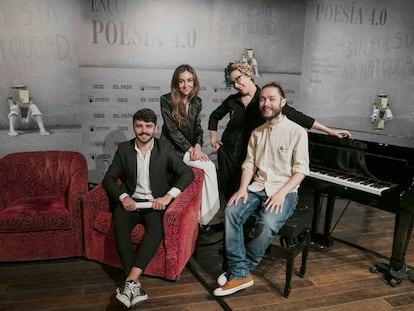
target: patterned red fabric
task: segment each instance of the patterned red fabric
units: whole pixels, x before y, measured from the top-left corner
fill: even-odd
[[[153,276],[162,277],[171,280],[177,280],[192,254],[194,250],[196,241],[198,234],[198,219],[201,201],[201,191],[204,180],[204,174],[202,170],[192,168],[195,175],[193,182],[174,201],[167,209],[164,215],[164,239],[160,245],[155,255],[145,270],[144,274]],[[112,215],[109,210],[109,202],[105,192],[100,184],[83,196],[85,257],[115,267],[122,268],[121,262],[117,252],[113,230]],[[143,225],[137,225],[132,232],[131,236],[133,242],[138,248],[143,236],[145,229]]]
[[[46,196],[42,197],[37,196],[30,198],[22,198],[18,199],[0,212],[0,233],[11,232],[34,232],[52,230],[71,229],[72,224],[69,212],[65,206],[65,200],[64,196]]]
[[[82,225],[82,197],[87,191],[88,180],[86,159],[81,153],[69,151],[37,151],[35,152],[22,152],[9,154],[0,159],[0,227],[0,261],[20,261],[48,259],[82,256],[83,252]]]

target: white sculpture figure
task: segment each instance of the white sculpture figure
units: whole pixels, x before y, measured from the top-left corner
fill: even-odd
[[[247,63],[251,66],[252,66],[254,72],[254,76],[258,77],[260,76],[258,68],[258,64],[256,58],[254,57],[254,53],[252,48],[246,48],[242,57],[242,61],[245,63]]]
[[[385,124],[385,122],[387,122],[393,119],[393,115],[388,103],[388,96],[385,94],[379,94],[376,101],[373,105],[373,111],[371,117],[371,121],[374,125],[375,130],[376,129],[383,129]]]
[[[9,117],[9,127],[8,136],[17,136],[16,128],[19,129],[32,129],[38,126],[40,135],[49,135],[49,133],[44,127],[42,114],[37,106],[34,102],[32,98],[29,97],[29,92],[27,88],[24,84],[14,84],[12,87],[12,96],[8,98],[9,110],[8,119]]]

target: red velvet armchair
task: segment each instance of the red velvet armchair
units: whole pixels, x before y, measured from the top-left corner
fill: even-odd
[[[24,261],[75,257],[83,255],[83,237],[81,201],[88,188],[87,167],[86,160],[82,154],[70,151],[37,151],[35,152],[22,152],[9,154],[0,159],[0,261]]]
[[[166,210],[163,221],[164,238],[159,247],[155,255],[143,273],[147,275],[165,278],[169,280],[177,280],[193,252],[198,234],[198,220],[201,201],[201,191],[204,178],[204,174],[202,170],[193,168],[195,176],[192,182],[173,202]],[[109,209],[109,201],[105,191],[100,184],[83,196],[84,232],[85,257],[118,268],[122,268],[121,262],[117,252],[116,244],[113,230],[112,215]],[[137,225],[133,230],[131,234],[133,243],[138,247],[143,237],[145,230],[144,225]]]

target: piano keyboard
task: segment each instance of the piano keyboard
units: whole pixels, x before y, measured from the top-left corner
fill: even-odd
[[[309,176],[313,178],[333,183],[339,185],[370,193],[376,195],[381,196],[384,191],[394,188],[398,185],[378,180],[365,177],[359,177],[348,175],[342,172],[331,169],[327,169],[318,167],[311,167]]]

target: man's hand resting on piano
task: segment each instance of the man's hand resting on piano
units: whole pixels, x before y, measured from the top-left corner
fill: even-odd
[[[316,121],[315,121],[311,128],[313,129],[324,132],[329,135],[332,136],[334,136],[338,138],[351,138],[351,135],[349,131],[341,129],[333,129],[326,126]]]

